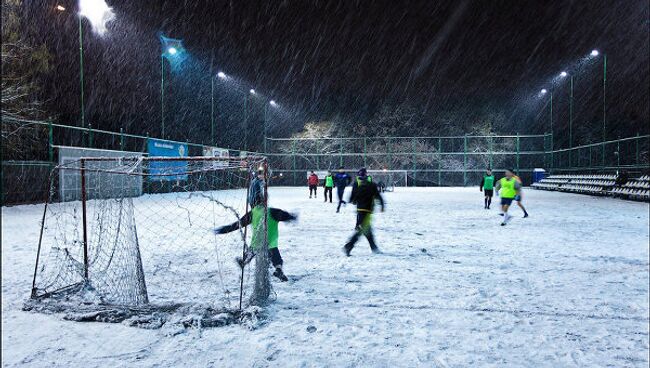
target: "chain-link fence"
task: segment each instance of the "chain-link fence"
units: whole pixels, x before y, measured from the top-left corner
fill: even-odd
[[[548,167],[550,158],[546,156],[550,149],[550,135],[518,135],[502,136],[492,135],[488,136],[427,137],[314,138],[288,139],[269,139],[267,143],[268,150],[267,154],[274,169],[274,177],[285,185],[302,185],[305,180],[305,173],[309,170],[331,170],[341,167],[349,170],[361,167],[378,170],[402,170],[408,173],[409,185],[418,186],[461,186],[478,184],[483,173],[488,167],[498,171],[508,169],[513,169],[521,174],[525,181],[532,179],[532,169]]]
[[[531,181],[534,168],[542,168],[549,172],[574,173],[612,173],[624,169],[632,175],[648,173],[650,156],[650,135],[642,135],[558,150],[553,147],[553,137],[549,134],[539,135],[504,135],[437,137],[408,137],[266,138],[267,153],[273,173],[273,185],[305,185],[307,170],[331,170],[341,167],[353,171],[360,167],[377,170],[399,170],[408,172],[408,186],[455,186],[478,185],[485,169],[489,167],[497,172],[513,168],[528,185]],[[47,174],[58,161],[56,145],[60,145],[145,153],[150,137],[131,134],[70,126],[48,122],[3,119],[2,204],[35,203],[45,201]],[[210,146],[188,142],[175,142],[187,144],[188,156],[202,156]],[[247,155],[236,150],[228,150],[231,158]]]

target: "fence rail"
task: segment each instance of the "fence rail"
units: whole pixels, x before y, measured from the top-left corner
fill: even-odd
[[[407,172],[409,185],[424,186],[477,185],[485,168],[490,167],[497,171],[514,168],[527,183],[531,181],[533,168],[543,168],[550,172],[612,172],[623,169],[636,173],[646,173],[650,167],[650,135],[640,135],[570,148],[554,149],[551,134],[537,135],[504,135],[409,137],[336,137],[314,138],[267,138],[267,155],[274,173],[274,185],[303,185],[306,179],[305,174],[308,170],[326,170],[340,167],[401,170]],[[42,202],[45,197],[47,175],[58,161],[56,147],[61,145],[146,153],[149,137],[125,132],[115,132],[85,127],[72,126],[44,121],[22,120],[3,116],[3,125],[2,204],[13,204]],[[187,144],[189,156],[200,156],[208,145],[170,140],[166,142]],[[229,149],[231,156],[241,156],[243,151]],[[248,155],[262,155],[257,151],[244,153]]]

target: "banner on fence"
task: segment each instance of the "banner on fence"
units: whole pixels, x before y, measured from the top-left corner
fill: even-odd
[[[151,173],[150,180],[169,181],[179,181],[188,179],[188,174],[179,174],[187,171],[187,161],[154,161],[150,162],[149,168]],[[187,144],[155,139],[148,139],[148,152],[150,157],[186,157],[188,152],[188,148]]]

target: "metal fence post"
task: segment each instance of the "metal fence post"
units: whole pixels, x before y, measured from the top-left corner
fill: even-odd
[[[367,165],[367,159],[366,155],[367,145],[367,139],[365,136],[363,139],[363,155],[364,167],[368,166]]]
[[[617,142],[617,153],[616,158],[617,156],[617,170],[620,166],[620,137],[619,135]]]
[[[392,169],[392,152],[391,154],[392,146],[392,139],[390,138],[388,138],[387,145],[388,152],[387,169]]]
[[[442,138],[438,137],[438,162],[438,186],[442,186],[441,179],[441,172],[442,152]]]
[[[54,151],[53,142],[53,126],[51,121],[48,121],[48,160],[49,162],[53,162],[54,158],[54,154],[53,149]]]
[[[293,184],[295,187],[296,183],[296,166],[295,147],[296,142],[294,138],[294,140],[292,140],[292,160],[293,170],[292,168],[293,174]]]
[[[464,146],[463,155],[463,186],[467,186],[467,136],[465,133],[463,142]]]
[[[516,168],[517,174],[519,174],[520,160],[520,140],[518,132],[516,135]]]
[[[416,141],[414,138],[412,141],[412,147],[413,153],[412,151],[413,167],[413,178],[414,178],[413,183],[414,185],[412,186],[417,186],[417,171],[416,173],[417,167],[416,148]]]
[[[493,164],[493,139],[491,135],[488,137],[488,141],[489,159],[489,167],[492,168]]]
[[[89,123],[88,126],[89,138],[89,142],[88,147],[90,148],[94,148],[93,145],[93,135],[92,124]]]
[[[124,139],[123,128],[120,128],[120,150],[123,151],[124,151]]]
[[[341,138],[339,139],[340,143],[340,160],[339,166],[342,167],[343,167],[343,138]]]
[[[639,132],[637,132],[636,135],[636,139],[634,141],[636,144],[636,159],[635,161],[638,166],[639,162]]]
[[[319,151],[318,140],[315,141],[316,147],[316,169],[319,170]]]

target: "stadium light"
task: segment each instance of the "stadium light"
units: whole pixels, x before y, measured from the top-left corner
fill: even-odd
[[[102,35],[107,32],[106,24],[115,18],[112,8],[108,6],[104,0],[79,0],[79,15],[89,20],[94,30],[97,34]]]
[[[599,51],[595,49],[591,51],[590,55],[593,57],[595,57],[599,55]]]
[[[569,74],[565,71],[563,71],[560,73],[560,77],[564,78],[565,77]]]
[[[547,90],[545,89],[543,89],[539,92],[543,95],[545,95],[547,92]]]
[[[250,94],[255,95],[256,93],[257,92],[253,89],[250,89]]]
[[[61,5],[58,5],[54,8],[57,10],[62,12],[66,10],[66,8],[65,7]]]
[[[221,79],[225,79],[227,78],[226,74],[220,71],[220,72],[217,73],[217,76]]]
[[[159,33],[159,39],[161,43],[161,53],[160,58],[161,78],[160,91],[161,97],[160,101],[161,105],[161,138],[165,140],[165,63],[164,61],[166,58],[170,65],[171,70],[178,70],[183,62],[188,56],[183,46],[181,39],[175,39],[167,37]]]
[[[269,103],[271,106],[276,107],[277,105],[277,103],[273,100],[272,99]]]

